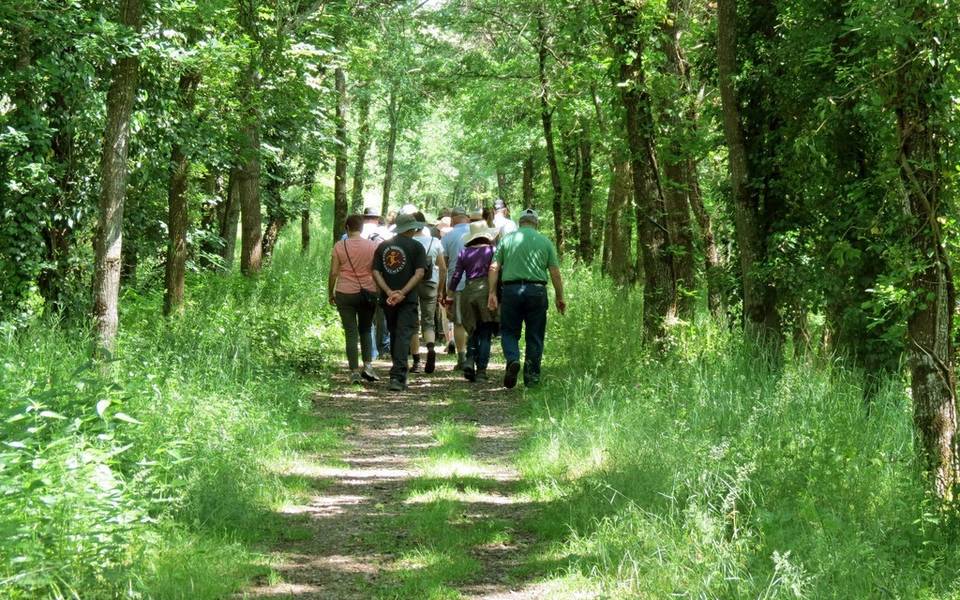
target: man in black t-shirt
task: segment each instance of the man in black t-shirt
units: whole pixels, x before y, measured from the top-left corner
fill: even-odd
[[[380,244],[374,256],[373,277],[382,292],[381,300],[391,338],[391,352],[393,365],[390,371],[390,391],[402,391],[406,389],[408,367],[407,363],[411,339],[416,330],[419,317],[417,287],[426,272],[426,254],[423,245],[412,237],[426,225],[417,221],[411,214],[399,214],[396,221],[395,237]]]

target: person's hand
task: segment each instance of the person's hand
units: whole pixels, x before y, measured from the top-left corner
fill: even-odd
[[[388,296],[387,303],[390,306],[395,306],[399,304],[404,300],[405,296],[401,291],[394,290],[390,292]]]
[[[556,306],[558,311],[561,315],[565,315],[566,310],[567,306],[565,301],[563,297],[559,296],[556,299]]]
[[[329,304],[335,306],[336,306],[336,300],[335,295],[331,294],[328,297]]]
[[[499,303],[497,298],[495,294],[488,294],[488,309],[491,311],[497,311]]]

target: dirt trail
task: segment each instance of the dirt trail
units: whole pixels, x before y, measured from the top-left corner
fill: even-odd
[[[468,552],[479,567],[462,580],[446,584],[466,598],[521,599],[545,597],[532,582],[520,580],[513,571],[522,564],[532,541],[515,525],[533,508],[519,496],[519,476],[510,465],[521,433],[512,421],[513,406],[520,400],[520,392],[501,388],[502,370],[491,364],[489,384],[467,384],[449,362],[438,362],[436,374],[413,374],[407,393],[389,393],[386,381],[360,388],[349,384],[341,373],[329,393],[318,395],[315,405],[319,417],[346,416],[353,422],[346,439],[349,446],[336,465],[319,461],[299,464],[290,474],[316,481],[318,490],[307,504],[285,507],[283,514],[302,539],[282,542],[274,551],[280,581],[262,581],[242,595],[249,598],[336,599],[403,597],[383,586],[403,568],[393,553],[409,532],[397,527],[408,508],[409,486],[423,476],[419,459],[436,446],[431,429],[442,416],[476,426],[476,439],[472,449],[470,480],[481,490],[464,503],[459,521],[479,525],[493,521],[509,523],[507,540],[473,546]],[[473,404],[473,411],[451,411],[458,399]],[[387,363],[379,363],[378,371],[386,380]],[[459,487],[463,479],[450,479]]]

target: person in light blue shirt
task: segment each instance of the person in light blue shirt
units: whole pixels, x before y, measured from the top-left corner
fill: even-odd
[[[447,266],[447,273],[452,274],[456,267],[457,258],[464,245],[465,237],[469,235],[470,225],[470,219],[467,212],[462,208],[454,208],[451,212],[451,221],[452,229],[442,237],[442,244]],[[466,349],[467,335],[463,325],[459,296],[465,285],[465,281],[461,281],[456,290],[451,288],[448,274],[447,288],[447,296],[444,300],[444,304],[450,309],[450,317],[454,323],[454,340],[457,353],[457,361],[456,370],[460,370],[464,367]],[[452,299],[452,306],[449,304]]]

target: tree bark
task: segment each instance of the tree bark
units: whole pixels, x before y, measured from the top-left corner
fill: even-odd
[[[631,201],[632,182],[629,163],[626,159],[614,161],[608,198],[607,213],[606,242],[604,252],[606,256],[607,264],[606,273],[618,284],[625,284],[631,279],[630,248],[631,229],[628,214]]]
[[[316,167],[315,165],[308,165],[305,170],[303,185],[304,191],[304,206],[301,212],[301,253],[306,254],[309,252],[311,240],[311,229],[310,225],[311,217],[311,204]]]
[[[165,279],[166,287],[164,301],[163,314],[167,315],[182,310],[184,295],[187,248],[188,210],[187,201],[187,193],[190,164],[182,139],[187,134],[186,122],[193,111],[195,102],[195,92],[201,77],[200,72],[189,70],[181,75],[179,83],[179,91],[178,106],[182,119],[176,139],[172,142],[168,192],[168,245],[165,269]]]
[[[943,202],[945,184],[940,175],[946,171],[940,146],[945,110],[936,104],[944,85],[939,52],[934,50],[934,60],[915,60],[920,48],[939,48],[934,40],[909,39],[897,60],[906,66],[897,72],[896,97],[893,102],[896,113],[899,148],[900,175],[908,209],[916,227],[908,235],[918,267],[913,275],[912,288],[916,292],[914,311],[908,319],[908,354],[915,425],[921,454],[935,492],[943,501],[952,501],[958,480],[956,375],[952,334],[956,300],[950,261],[944,242],[941,225],[947,210]],[[911,17],[915,23],[925,23],[934,9],[920,1]]]
[[[396,90],[392,89],[389,96],[388,110],[389,132],[383,189],[381,213],[384,217],[388,214],[391,188],[393,179],[395,152],[398,134],[399,122],[399,106]]]
[[[359,96],[359,118],[357,152],[354,166],[350,208],[355,213],[360,213],[363,208],[363,196],[365,172],[365,160],[371,141],[371,130],[369,120],[371,101],[369,90],[363,90]]]
[[[549,83],[546,73],[546,65],[548,52],[547,43],[547,33],[542,14],[537,18],[538,32],[538,69],[540,88],[541,119],[546,147],[546,151],[553,192],[553,199],[552,206],[554,215],[555,243],[556,247],[561,250],[564,246],[563,215],[563,188],[555,150],[552,117],[552,109],[549,102]]]
[[[534,180],[534,160],[532,154],[526,157],[523,163],[523,196],[524,208],[533,208],[535,205]]]
[[[336,131],[337,139],[335,155],[334,204],[333,238],[335,243],[345,230],[345,223],[348,211],[347,180],[348,147],[346,113],[347,97],[346,78],[343,69],[338,66],[335,71],[336,105]]]
[[[579,145],[579,152],[581,168],[579,186],[579,203],[580,207],[579,230],[580,239],[579,252],[581,260],[585,263],[592,262],[594,253],[592,236],[593,232],[592,228],[593,210],[593,193],[592,140],[590,123],[588,119],[583,119],[583,130],[580,136]]]
[[[777,342],[780,337],[780,328],[774,305],[771,299],[772,292],[761,277],[759,269],[765,258],[765,235],[761,224],[759,200],[751,189],[749,164],[745,137],[740,112],[740,101],[733,81],[738,71],[737,54],[737,23],[736,0],[718,0],[718,69],[724,131],[728,147],[729,167],[735,218],[735,228],[740,254],[743,289],[743,309],[744,327],[747,337],[764,345]]]
[[[223,242],[221,252],[225,271],[229,272],[232,268],[235,255],[238,224],[241,210],[240,197],[240,189],[241,173],[239,168],[233,168],[230,172],[227,190],[226,205],[224,211],[224,217],[219,229],[219,234]]]
[[[694,202],[702,203],[702,198],[693,199],[693,194],[699,194],[699,185],[694,156],[682,143],[683,136],[690,136],[697,127],[698,115],[695,106],[689,72],[680,41],[681,33],[680,22],[681,0],[668,0],[667,6],[668,14],[661,28],[663,36],[667,67],[676,81],[679,93],[676,98],[686,97],[689,107],[685,110],[667,110],[663,118],[670,137],[668,155],[664,167],[667,183],[665,193],[671,242],[674,250],[674,267],[678,291],[678,311],[681,318],[692,319],[695,308],[694,236],[691,225],[690,212]],[[715,258],[715,248],[704,247],[707,260],[708,297],[716,292],[709,292],[711,271],[709,266],[711,250]],[[712,245],[712,231],[709,231],[711,240],[705,242],[705,246]],[[703,215],[707,220],[706,226],[709,230],[709,219],[704,210]],[[681,113],[685,113],[685,119],[680,118]]]
[[[566,160],[566,172],[570,175],[568,180],[567,193],[563,200],[564,220],[566,225],[565,238],[568,244],[575,253],[579,252],[579,244],[580,238],[577,214],[577,199],[573,196],[579,193],[581,170],[579,147],[579,132],[570,132],[565,136],[561,136],[562,146]]]
[[[704,204],[696,171],[696,164],[691,159],[687,166],[688,175],[687,180],[690,204],[697,222],[704,247],[705,274],[706,274],[709,310],[714,316],[718,317],[724,313],[725,309],[719,281],[721,269],[719,254],[712,228],[712,220]]]
[[[241,159],[241,166],[238,176],[241,213],[241,272],[247,276],[254,276],[262,269],[262,221],[260,191],[260,151],[261,141],[260,137],[262,116],[260,111],[258,94],[261,82],[259,73],[260,53],[259,47],[251,56],[241,79],[240,90],[242,113],[239,154]],[[242,4],[238,16],[241,29],[253,39],[259,41],[260,34],[257,0]]]
[[[669,231],[665,226],[666,212],[658,181],[652,138],[652,117],[649,110],[649,99],[644,91],[645,81],[641,59],[643,55],[643,43],[636,31],[636,8],[623,0],[616,0],[617,37],[614,43],[618,54],[620,94],[624,111],[637,220],[639,254],[644,278],[644,306],[643,323],[645,339],[652,342],[661,339],[665,331],[665,325],[676,317],[676,293],[672,259],[669,250]]]
[[[506,174],[502,168],[497,168],[496,171],[497,183],[498,197],[507,203],[508,199],[507,178]]]
[[[131,116],[138,82],[139,58],[135,55],[120,57],[111,70],[111,81],[106,100],[106,122],[100,165],[101,184],[97,230],[94,247],[93,313],[97,340],[97,354],[113,352],[118,328],[118,304],[121,262],[123,213],[128,171],[127,166]],[[143,5],[141,0],[122,0],[120,7],[120,25],[138,32],[141,28]]]

